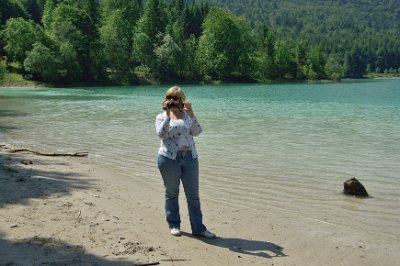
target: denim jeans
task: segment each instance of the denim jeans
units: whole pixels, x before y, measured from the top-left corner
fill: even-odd
[[[202,215],[199,194],[199,172],[198,159],[192,158],[191,152],[178,152],[176,160],[173,160],[161,155],[158,156],[158,166],[164,183],[165,191],[165,203],[166,219],[170,228],[180,228],[180,222],[181,224],[179,209],[179,200],[178,202],[180,181],[182,180],[183,186],[187,201],[192,234],[198,234],[207,230],[202,221]]]

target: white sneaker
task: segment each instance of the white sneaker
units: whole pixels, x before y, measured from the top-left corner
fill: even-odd
[[[213,233],[207,230],[203,232],[195,235],[203,237],[210,239],[216,238],[216,234]]]
[[[180,229],[176,228],[171,228],[170,231],[171,235],[176,236],[181,236],[181,232]]]

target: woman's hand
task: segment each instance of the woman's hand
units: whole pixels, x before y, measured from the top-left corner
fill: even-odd
[[[170,116],[170,108],[167,107],[168,105],[171,101],[172,100],[165,100],[163,103],[163,109],[166,110],[166,113],[169,118]]]
[[[191,103],[187,101],[185,101],[183,102],[184,106],[184,109],[183,107],[184,111],[186,111],[192,119],[194,117],[194,113],[193,112]]]

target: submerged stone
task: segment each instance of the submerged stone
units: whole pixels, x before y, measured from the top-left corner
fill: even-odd
[[[344,182],[344,188],[343,193],[347,195],[350,195],[358,197],[368,197],[369,195],[364,187],[359,180],[354,177]]]

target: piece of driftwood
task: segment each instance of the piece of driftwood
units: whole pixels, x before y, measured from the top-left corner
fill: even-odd
[[[161,259],[160,261],[171,262],[178,261],[176,262],[180,261],[178,262],[189,261],[187,259],[183,259],[175,258],[177,259],[171,258],[169,259]]]
[[[145,266],[158,265],[161,263],[157,261],[158,262],[152,262],[141,264],[135,264],[135,266]]]
[[[86,157],[88,156],[88,152],[67,153],[47,153],[39,151],[32,150],[23,148],[19,149],[11,149],[8,151],[12,153],[25,152],[29,152],[37,155],[46,156],[63,156],[80,157]]]
[[[369,195],[364,187],[359,180],[354,177],[344,182],[344,188],[343,193],[347,195],[350,195],[358,197],[368,197]]]

